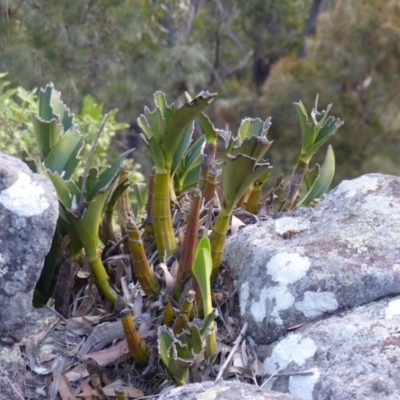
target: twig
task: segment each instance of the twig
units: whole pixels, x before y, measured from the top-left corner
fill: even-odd
[[[279,371],[283,368],[279,368],[276,372],[271,375],[265,375],[263,376],[268,376],[268,380],[267,378],[264,383],[260,386],[262,389],[267,382],[273,378],[277,377],[281,377],[300,376],[305,376],[314,375],[314,372],[312,371],[307,371],[289,372],[285,372],[279,373]]]
[[[235,341],[231,351],[224,363],[220,368],[220,369],[216,378],[216,380],[220,379],[222,376],[224,371],[227,367],[237,350],[240,344],[244,337],[248,327],[248,323],[246,322],[243,326],[238,336]]]
[[[263,388],[266,383],[268,382],[274,377],[278,376],[279,371],[283,368],[281,367],[279,367],[275,372],[266,379],[260,387]]]

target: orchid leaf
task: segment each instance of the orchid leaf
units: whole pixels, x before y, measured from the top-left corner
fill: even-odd
[[[167,124],[169,123],[174,114],[175,108],[173,105],[169,106],[166,101],[166,98],[164,93],[160,91],[157,91],[154,96],[156,105],[160,110],[163,117]]]
[[[148,199],[148,185],[145,183],[135,182],[132,184],[132,188],[136,201],[133,206],[134,206],[134,213],[139,221],[145,209]]]
[[[271,168],[269,163],[263,163],[261,164],[257,163],[255,159],[243,154],[239,154],[235,157],[227,155],[224,159],[224,166],[222,171],[223,187],[223,201],[228,205],[228,208],[233,208],[239,199],[254,182],[257,179],[264,174]]]
[[[110,184],[111,181],[118,175],[120,167],[122,162],[128,155],[132,153],[134,149],[132,149],[125,152],[118,157],[114,162],[112,166],[104,169],[97,179],[93,184],[87,196],[87,201],[91,201],[98,192]]]
[[[309,120],[307,112],[302,101],[298,101],[300,102],[294,103],[300,124],[302,137],[302,152],[306,152],[314,143],[314,129],[312,125]]]
[[[245,138],[250,138],[254,136],[257,137],[264,137],[267,133],[271,125],[271,119],[270,117],[263,121],[259,118],[247,118],[243,119],[239,128],[239,132],[238,134],[242,143]]]
[[[212,101],[216,94],[211,94],[207,92],[203,92],[192,101],[184,105],[175,112],[165,132],[165,138],[161,144],[164,153],[166,165],[170,165],[177,147],[182,139],[182,137],[187,128],[192,122]]]
[[[60,124],[54,119],[50,122],[43,120],[38,116],[34,115],[32,121],[35,134],[38,145],[42,158],[45,159],[50,151],[54,146],[61,134],[62,128]]]
[[[202,130],[206,138],[207,143],[217,143],[218,136],[216,128],[214,126],[207,115],[203,112],[198,115],[198,120]]]
[[[261,160],[270,147],[273,141],[269,141],[266,137],[251,136],[253,137],[245,138],[244,141],[239,146],[235,147],[232,151],[232,155],[235,156],[241,154],[254,158],[258,162]]]
[[[334,176],[335,170],[335,159],[333,150],[331,146],[329,146],[327,152],[324,162],[318,175],[310,189],[304,197],[300,200],[299,205],[307,206],[311,204],[315,199],[321,198],[324,193],[328,190],[332,182]]]
[[[173,159],[171,170],[171,177],[175,174],[177,169],[183,164],[184,164],[186,160],[184,160],[185,154],[186,154],[191,143],[193,133],[194,129],[194,124],[190,124],[187,128],[184,134],[180,143],[179,143],[175,153]],[[184,167],[183,170],[185,169]]]
[[[187,376],[190,368],[193,364],[193,360],[183,358],[182,355],[183,350],[186,355],[188,350],[186,345],[176,339],[171,329],[166,327],[160,326],[158,329],[158,344],[160,357],[170,377],[176,385],[181,386],[186,384]],[[181,352],[181,356],[177,355]]]
[[[74,128],[63,135],[61,137],[50,151],[44,162],[45,165],[50,171],[55,172],[64,173],[62,177],[66,180],[70,179],[77,166],[80,161],[78,155],[83,146],[83,139],[81,134]]]

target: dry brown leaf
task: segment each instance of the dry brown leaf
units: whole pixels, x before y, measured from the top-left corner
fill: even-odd
[[[75,397],[69,382],[67,378],[64,374],[62,374],[59,381],[58,386],[58,392],[62,400],[76,400],[76,397]]]
[[[92,388],[88,382],[84,379],[80,379],[79,381],[79,385],[81,389],[82,393],[90,391],[92,391]],[[98,400],[98,397],[94,395],[91,394],[85,397],[88,400]]]
[[[83,360],[92,359],[96,361],[98,365],[103,367],[111,363],[118,361],[122,361],[129,358],[129,350],[125,339],[116,345],[106,349],[94,352],[87,354],[81,354],[79,357]],[[154,330],[139,332],[140,337],[143,339],[153,336],[157,332]]]
[[[98,364],[100,366],[105,366],[118,360],[123,360],[129,358],[129,350],[125,339],[119,343],[111,348],[79,356],[81,359],[86,360],[90,358],[94,359]]]

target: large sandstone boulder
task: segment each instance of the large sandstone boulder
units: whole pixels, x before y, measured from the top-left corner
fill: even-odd
[[[300,209],[291,214],[281,214],[260,224],[247,227],[228,240],[225,259],[236,280],[239,295],[241,318],[249,323],[248,333],[257,341],[259,356],[264,358],[264,374],[270,377],[265,387],[294,395],[304,400],[331,399],[400,399],[400,338],[399,334],[400,314],[400,262],[400,178],[378,174],[369,174],[350,181],[344,181],[327,195],[315,209]]]
[[[391,400],[400,399],[400,331],[400,296],[376,302],[312,323],[297,330],[276,343],[268,346],[266,359],[264,363],[264,372],[270,376],[278,372],[281,376],[269,380],[265,386],[270,389],[286,392],[305,400],[334,399],[356,399]]]
[[[47,179],[38,174],[34,174],[22,161],[0,152],[0,277],[2,283],[0,287],[0,332],[13,335],[16,339],[20,337],[21,329],[25,324],[25,320],[31,311],[33,291],[42,270],[44,259],[49,250],[55,230],[58,213],[58,202],[54,187]]]
[[[183,399],[188,400],[271,400],[300,400],[299,398],[289,395],[260,388],[254,385],[238,382],[221,380],[216,382],[206,382],[194,384],[191,384],[173,389],[168,393],[156,397],[160,400],[179,400]]]
[[[371,174],[349,181],[345,181],[332,191],[313,209],[301,209],[291,214],[283,214],[259,224],[248,226],[227,241],[225,260],[237,281],[242,319],[249,323],[248,332],[260,343],[268,344],[278,339],[291,328],[339,311],[368,303],[381,298],[400,294],[400,178],[378,174]]]

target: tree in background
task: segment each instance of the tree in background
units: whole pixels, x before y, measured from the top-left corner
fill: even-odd
[[[68,103],[76,104],[76,99],[88,93],[107,106],[119,107],[121,118],[135,120],[131,115],[140,113],[143,103],[150,103],[154,90],[159,89],[177,97],[187,90],[193,93],[206,88],[214,88],[224,97],[232,97],[244,83],[253,89],[252,76],[257,85],[262,84],[272,60],[300,46],[310,0],[296,1],[284,0],[279,2],[259,0],[251,2],[240,0],[227,1],[221,0],[206,1],[196,0],[137,0],[115,1],[63,0],[56,2],[45,0],[38,0],[34,2],[0,1],[0,70],[9,72],[8,79],[29,89],[54,81],[64,94]]]
[[[274,115],[271,136],[278,139],[271,154],[273,164],[292,165],[299,139],[292,103],[302,98],[309,106],[320,93],[320,107],[328,99],[334,103],[334,109],[346,122],[335,144],[338,162],[338,179],[373,170],[391,173],[399,150],[396,129],[399,124],[396,107],[399,52],[399,34],[396,26],[399,10],[398,1],[358,0],[252,0],[124,0],[112,1],[68,0],[4,1],[0,1],[0,72],[9,71],[8,78],[14,86],[20,85],[30,90],[52,80],[63,93],[66,101],[76,110],[80,108],[79,100],[89,93],[107,109],[119,108],[119,118],[133,125],[145,104],[151,104],[153,91],[161,90],[179,102],[185,91],[195,94],[204,89],[217,92],[220,96],[213,109],[221,126],[228,123],[233,131],[244,116]]]
[[[307,38],[305,45],[306,49],[306,58],[288,56],[277,63],[263,89],[264,94],[260,102],[266,113],[274,116],[271,132],[275,137],[279,136],[280,140],[276,142],[277,146],[293,146],[297,135],[296,121],[289,111],[292,102],[300,98],[304,99],[306,104],[312,104],[316,93],[320,94],[320,105],[325,106],[328,100],[334,104],[334,111],[342,117],[345,122],[340,134],[336,136],[333,143],[337,157],[337,178],[351,177],[368,172],[398,173],[397,165],[400,148],[399,118],[400,92],[398,84],[400,71],[400,32],[397,26],[400,15],[400,4],[397,0],[384,2],[369,0],[340,0],[331,2],[327,11],[323,12],[319,17],[315,36]]]

